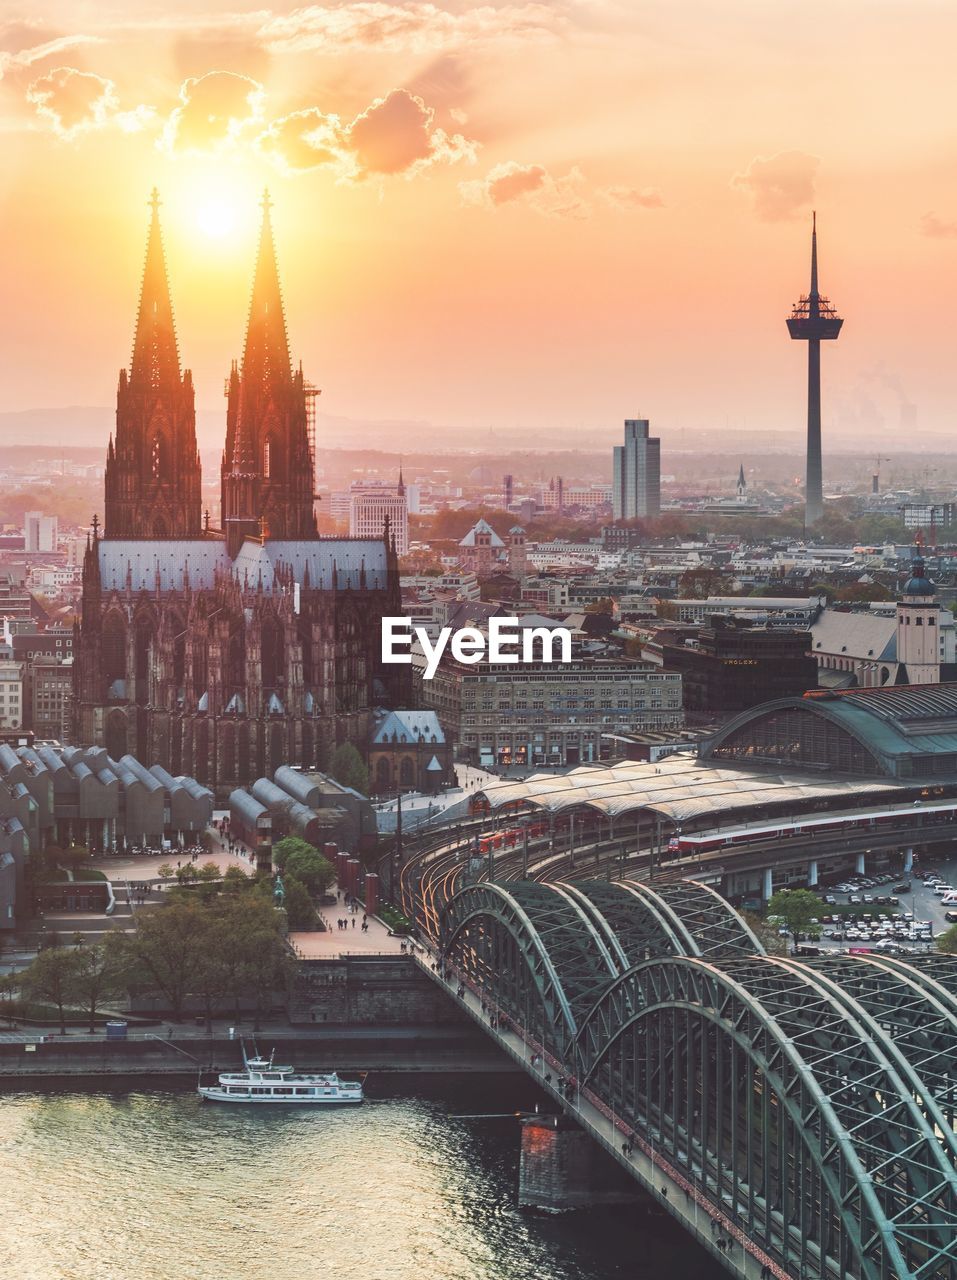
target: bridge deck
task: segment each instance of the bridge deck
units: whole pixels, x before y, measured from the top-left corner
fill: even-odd
[[[429,956],[415,955],[420,966],[484,1031],[550,1095],[558,1108],[579,1123],[626,1171],[710,1253],[731,1274],[743,1280],[761,1280],[769,1273],[778,1280],[791,1280],[790,1275],[753,1244],[729,1214],[722,1212],[652,1146],[643,1141],[588,1089],[565,1091],[560,1064],[543,1055],[541,1047],[525,1037],[518,1027],[503,1025],[498,1014],[463,978],[448,967],[444,974]]]

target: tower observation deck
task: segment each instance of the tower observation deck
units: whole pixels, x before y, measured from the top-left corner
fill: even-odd
[[[823,514],[823,493],[821,439],[820,347],[821,340],[837,340],[844,322],[828,299],[820,294],[818,284],[816,212],[812,217],[811,283],[809,293],[795,304],[786,323],[792,340],[806,341],[808,345],[808,390],[805,527],[810,528],[820,520]]]

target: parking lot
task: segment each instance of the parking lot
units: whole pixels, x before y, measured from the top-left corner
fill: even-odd
[[[900,955],[934,949],[938,935],[957,922],[957,903],[945,904],[942,900],[945,888],[952,885],[957,893],[957,858],[914,866],[914,871],[905,875],[884,873],[867,876],[849,876],[835,885],[821,886],[822,908],[819,918],[823,936],[809,946],[826,951],[847,951],[859,948]]]

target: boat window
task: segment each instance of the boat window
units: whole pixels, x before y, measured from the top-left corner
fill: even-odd
[[[294,1091],[292,1088],[284,1087],[278,1087],[273,1092],[277,1094],[284,1095],[290,1095],[294,1093]]]
[[[262,1095],[270,1093],[270,1090],[266,1088],[255,1087],[250,1091],[256,1095]]]

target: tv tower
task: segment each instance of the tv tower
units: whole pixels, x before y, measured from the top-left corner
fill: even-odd
[[[838,338],[843,322],[827,298],[819,294],[818,286],[816,212],[812,216],[811,280],[809,293],[795,304],[787,323],[791,339],[808,342],[808,394],[805,527],[809,529],[820,520],[823,514],[823,494],[821,440],[820,346],[821,340],[834,340]]]

